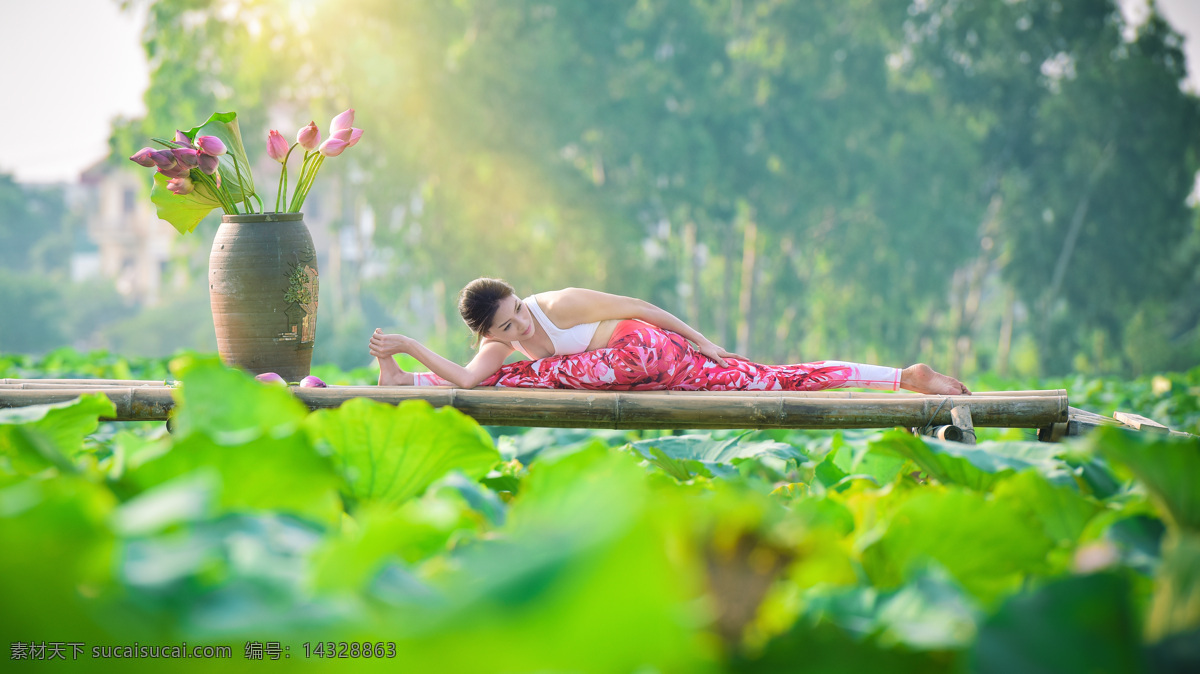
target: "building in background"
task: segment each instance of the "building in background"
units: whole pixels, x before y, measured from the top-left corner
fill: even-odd
[[[136,304],[155,306],[162,297],[164,271],[170,258],[172,241],[180,235],[156,216],[153,205],[146,196],[144,182],[146,176],[117,168],[105,162],[99,162],[81,173],[79,188],[74,197],[74,205],[83,215],[87,237],[96,247],[95,252],[77,252],[71,263],[72,281],[80,282],[96,275],[113,280],[118,292]]]

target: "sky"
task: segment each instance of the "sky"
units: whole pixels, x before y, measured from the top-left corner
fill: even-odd
[[[111,119],[120,115],[137,117],[144,113],[143,95],[149,80],[148,68],[140,40],[142,19],[122,12],[115,0],[0,0],[0,119],[0,128],[5,129],[0,147],[0,172],[11,173],[21,182],[76,181],[81,171],[106,156]]]
[[[0,173],[14,174],[21,183],[76,182],[81,171],[105,157],[111,119],[118,116],[137,117],[144,113],[143,95],[149,80],[148,67],[139,39],[144,19],[141,11],[122,11],[116,0],[0,0],[0,123],[6,132],[0,146]],[[1200,0],[1158,0],[1160,11],[1187,40],[1185,47],[1189,64],[1189,87],[1200,92]],[[1120,0],[1128,12],[1136,13],[1147,0]]]

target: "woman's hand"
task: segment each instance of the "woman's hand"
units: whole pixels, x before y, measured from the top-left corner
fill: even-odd
[[[401,353],[407,353],[412,341],[411,339],[403,335],[397,334],[386,334],[377,328],[370,338],[369,347],[370,354],[375,357],[383,357],[390,356]]]
[[[715,362],[722,367],[730,367],[724,358],[735,358],[745,360],[745,358],[736,354],[727,351],[723,348],[706,339],[701,342],[697,343],[697,350],[704,355]]]

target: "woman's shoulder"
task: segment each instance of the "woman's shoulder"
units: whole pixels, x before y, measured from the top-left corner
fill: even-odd
[[[542,308],[559,303],[568,303],[580,301],[587,301],[595,296],[604,294],[597,291],[584,288],[574,287],[566,287],[556,290],[543,291],[530,296],[536,299],[539,304]]]
[[[478,352],[491,351],[506,351],[505,355],[512,353],[516,348],[513,344],[488,337],[483,337],[479,343]]]
[[[537,294],[538,307],[557,325],[571,327],[581,324],[613,319],[633,318],[637,312],[636,301],[629,298],[584,288],[570,287]]]
[[[553,316],[562,312],[572,313],[574,308],[587,302],[589,294],[593,292],[585,289],[573,287],[567,287],[555,290],[543,291],[529,296],[547,316]]]

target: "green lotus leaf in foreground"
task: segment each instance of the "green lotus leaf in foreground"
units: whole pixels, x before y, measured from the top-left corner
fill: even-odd
[[[315,452],[304,433],[297,433],[280,438],[261,438],[241,444],[218,443],[203,433],[196,433],[173,443],[170,450],[130,470],[124,481],[144,490],[190,474],[211,475],[219,486],[218,504],[220,512],[251,512],[274,511],[302,516],[327,524],[336,524],[342,515],[337,491],[340,481],[329,459]]]
[[[885,533],[863,551],[864,567],[877,585],[886,588],[895,587],[907,581],[926,559],[937,561],[964,587],[985,604],[990,604],[1019,587],[1025,576],[1042,572],[1052,543],[1041,527],[1036,527],[1012,504],[1003,500],[989,499],[975,492],[958,487],[919,490],[909,497],[892,513]]]
[[[825,434],[786,431],[674,435],[620,431],[485,429],[456,411],[414,402],[395,407],[360,399],[312,414],[283,387],[266,386],[211,359],[177,362],[179,408],[173,434],[156,424],[100,424],[112,406],[100,397],[0,414],[0,602],[7,608],[0,627],[8,643],[51,640],[63,630],[85,642],[234,646],[221,671],[259,671],[265,663],[246,658],[245,643],[277,639],[300,671],[736,671],[740,672],[1195,671],[1200,621],[1200,537],[1196,530],[1196,442],[1106,430],[1075,444],[988,443],[970,446],[933,442],[897,431]],[[304,657],[304,643],[322,640],[395,644],[395,658],[328,660]],[[123,660],[122,672],[163,671],[164,661]],[[172,671],[211,671],[212,661],[167,662]]]
[[[396,407],[366,399],[352,399],[336,409],[316,411],[305,420],[304,427],[316,446],[328,452],[344,480],[346,498],[350,504],[375,503],[398,505],[421,493],[433,482],[454,469],[473,479],[482,478],[501,459],[489,436],[474,421],[452,408],[434,409],[425,401],[407,401]]]
[[[1152,640],[1158,641],[1184,633],[1200,632],[1200,490],[1196,487],[1200,472],[1200,439],[1126,432],[1118,429],[1101,429],[1088,440],[1106,456],[1127,466],[1142,484],[1165,515],[1167,533],[1162,545],[1162,562],[1157,575],[1157,584],[1147,620],[1147,633]]]
[[[245,372],[224,366],[215,358],[183,359],[173,367],[182,384],[176,395],[178,406],[174,416],[174,434],[183,439],[194,433],[202,433],[218,444],[239,445],[263,437],[286,437],[295,432],[308,414],[308,409],[281,386],[267,385],[257,381]]]
[[[1129,433],[1113,428],[1101,428],[1087,440],[1105,456],[1127,466],[1146,487],[1168,516],[1170,522],[1182,528],[1200,532],[1200,491],[1197,487],[1197,478],[1200,474],[1200,439],[1145,433]]]
[[[1103,573],[1061,579],[1037,590],[1014,597],[982,625],[978,641],[973,650],[973,671],[988,674],[1019,672],[1030,674],[1138,673],[1146,671],[1146,661],[1134,627],[1136,623],[1128,580],[1119,574]]]
[[[84,438],[97,429],[99,416],[115,416],[115,407],[105,395],[97,393],[85,395],[74,401],[9,409],[0,409],[0,461],[7,460],[17,473],[30,474],[51,466],[67,472],[75,470],[70,460],[81,452]]]

